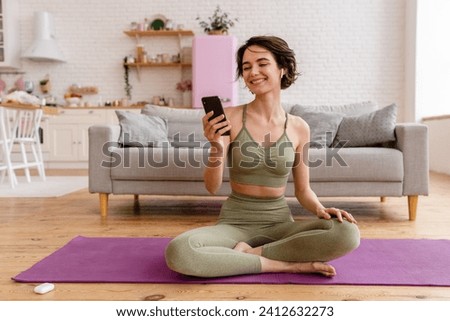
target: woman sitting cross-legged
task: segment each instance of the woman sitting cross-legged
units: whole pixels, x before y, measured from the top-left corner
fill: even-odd
[[[281,105],[281,90],[288,88],[297,78],[295,54],[283,39],[270,36],[251,37],[237,52],[237,71],[255,98],[245,105],[225,109],[226,121],[222,121],[224,116],[214,117],[212,111],[203,117],[204,134],[211,144],[208,162],[204,172],[205,187],[213,194],[221,187],[225,165],[229,167],[232,193],[223,204],[217,224],[187,231],[173,239],[166,249],[166,262],[171,269],[182,274],[201,277],[215,277],[273,272],[306,273],[318,273],[330,277],[336,274],[335,268],[327,262],[350,252],[359,246],[360,236],[356,221],[350,213],[340,209],[324,207],[310,187],[308,161],[309,127],[303,119],[286,113]],[[305,221],[294,221],[284,195],[288,177],[292,171],[296,197],[302,206],[314,214],[317,218]],[[221,135],[230,130],[230,136]]]

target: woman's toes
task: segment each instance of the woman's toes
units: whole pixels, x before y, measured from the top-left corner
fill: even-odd
[[[311,263],[313,272],[316,273],[322,274],[326,276],[331,277],[336,275],[336,271],[334,267],[326,263],[320,262],[313,262]]]

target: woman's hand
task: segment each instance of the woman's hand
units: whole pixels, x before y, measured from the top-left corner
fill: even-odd
[[[209,120],[213,115],[213,110],[205,115],[202,119],[203,126],[204,132],[204,136],[212,143],[216,142],[221,143],[222,139],[221,140],[222,134],[231,129],[231,126],[228,120],[224,121],[222,120],[226,117],[223,114],[210,120]]]
[[[326,219],[331,219],[333,215],[334,216],[336,217],[339,222],[343,222],[344,219],[351,223],[355,223],[356,224],[357,222],[351,214],[344,210],[341,210],[333,207],[331,208],[322,208],[317,210],[317,215],[319,218]]]
[[[205,136],[211,144],[211,147],[209,151],[208,163],[204,171],[204,180],[206,189],[212,194],[215,195],[220,188],[223,180],[223,171],[226,155],[227,145],[229,142],[229,138],[225,139],[222,135],[224,133],[231,128],[231,127],[228,121],[221,122],[225,116],[223,115],[209,120],[213,115],[213,111],[211,111],[202,118],[203,127]]]

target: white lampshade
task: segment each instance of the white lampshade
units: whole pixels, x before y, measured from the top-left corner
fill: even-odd
[[[26,58],[38,61],[54,61],[65,62],[64,56],[57,44],[55,36],[55,32],[53,16],[47,12],[35,12],[34,21],[35,25],[34,32],[34,40],[30,47],[22,53],[22,58]]]

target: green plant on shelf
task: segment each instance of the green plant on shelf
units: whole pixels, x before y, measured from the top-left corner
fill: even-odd
[[[238,18],[230,18],[229,14],[221,10],[220,6],[217,6],[212,16],[207,19],[209,20],[200,20],[200,16],[195,19],[199,20],[199,24],[203,29],[206,33],[224,34],[228,34],[228,30],[235,25],[235,22],[238,22]]]
[[[127,63],[127,56],[126,58],[125,56],[123,65],[124,69],[124,79],[125,85],[124,87],[127,98],[131,101],[132,97],[131,90],[132,92],[132,87],[129,81],[129,67]]]

